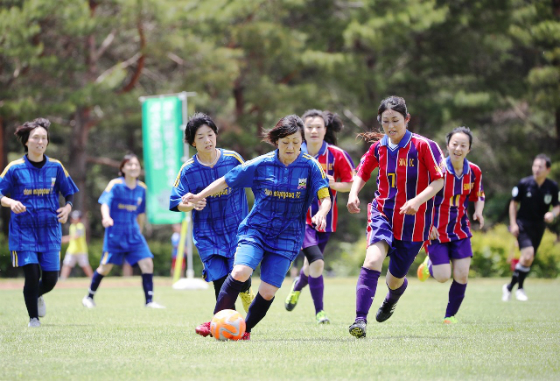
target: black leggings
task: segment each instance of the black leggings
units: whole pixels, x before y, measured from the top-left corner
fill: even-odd
[[[38,297],[51,291],[56,285],[58,278],[58,271],[41,271],[39,264],[30,264],[22,267],[24,272],[25,280],[23,291],[25,302],[28,312],[30,318],[38,318],[37,301]]]

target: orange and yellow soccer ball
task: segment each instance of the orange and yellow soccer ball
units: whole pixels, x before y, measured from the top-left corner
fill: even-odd
[[[246,328],[246,324],[244,318],[236,310],[226,309],[215,314],[211,321],[210,329],[212,336],[218,340],[237,340],[241,339],[245,332]]]

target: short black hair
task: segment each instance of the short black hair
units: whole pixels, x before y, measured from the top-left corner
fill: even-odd
[[[198,112],[191,116],[188,121],[184,133],[184,138],[185,142],[192,146],[194,142],[197,130],[202,126],[206,125],[212,129],[217,136],[218,134],[218,128],[215,124],[213,120],[207,115],[203,113]]]
[[[47,134],[47,145],[50,141],[49,130],[50,123],[51,124],[49,120],[44,118],[37,118],[32,121],[25,122],[24,124],[18,127],[14,133],[23,146],[26,152],[28,152],[28,147],[25,145],[28,141],[31,131],[38,127],[42,127],[46,130]]]
[[[302,119],[304,121],[309,118],[319,117],[323,119],[326,129],[324,140],[330,144],[336,145],[337,143],[336,133],[342,130],[344,126],[338,114],[332,112],[327,110],[323,111],[315,109],[310,109],[303,114]]]
[[[454,129],[446,135],[446,141],[448,146],[450,141],[450,140],[454,134],[459,133],[463,133],[467,135],[469,139],[469,150],[471,150],[473,137],[470,128],[463,126],[461,126]]]
[[[122,169],[126,163],[130,161],[131,159],[135,158],[138,160],[139,160],[136,154],[129,152],[123,158],[119,166],[119,176],[124,177],[124,172],[123,174]]]
[[[540,153],[542,154],[538,154],[533,161],[538,159],[543,160],[545,161],[546,167],[548,170],[551,166],[551,160],[546,154]]]
[[[378,122],[381,122],[381,116],[383,112],[390,109],[394,110],[400,113],[406,119],[408,115],[407,107],[404,98],[396,96],[389,96],[381,101],[380,105],[378,109],[377,118]]]
[[[303,141],[305,138],[303,129],[304,127],[302,119],[296,115],[289,115],[280,119],[272,129],[265,131],[264,136],[264,141],[273,145],[277,147],[278,140],[298,132],[299,131],[301,135]]]

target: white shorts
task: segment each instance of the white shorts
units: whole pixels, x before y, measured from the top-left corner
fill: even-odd
[[[64,259],[63,261],[63,265],[73,267],[78,263],[80,267],[88,266],[89,264],[88,258],[88,254],[66,254]]]

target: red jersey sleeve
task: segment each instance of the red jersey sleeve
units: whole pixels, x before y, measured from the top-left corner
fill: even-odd
[[[471,170],[474,176],[474,183],[469,197],[469,201],[475,202],[480,200],[481,201],[485,201],[485,196],[482,184],[482,178],[481,169],[477,166],[471,163],[470,164]]]
[[[430,182],[443,178],[443,169],[445,165],[443,154],[439,146],[433,141],[426,139],[426,144],[422,144],[422,159],[430,175]]]
[[[351,158],[345,151],[341,150],[332,150],[332,153],[335,158],[335,168],[334,177],[336,181],[345,182],[352,182],[354,174],[354,166]]]
[[[371,145],[369,149],[362,157],[358,166],[356,175],[363,179],[366,183],[370,179],[372,171],[380,165],[375,155],[375,151],[376,147],[380,142],[376,142]]]

